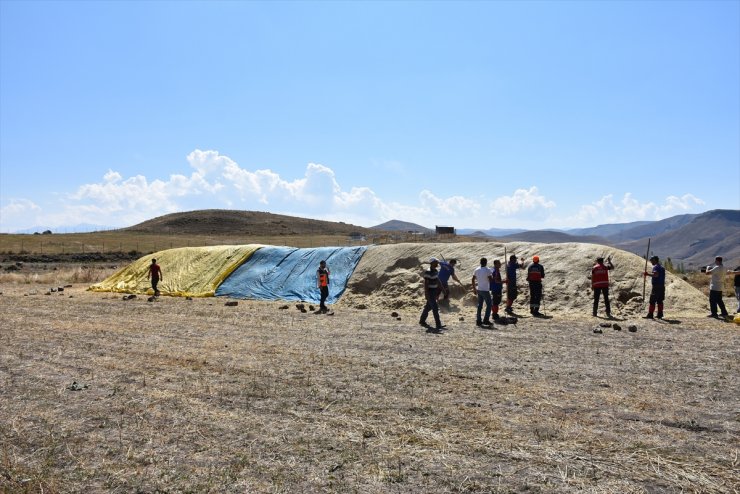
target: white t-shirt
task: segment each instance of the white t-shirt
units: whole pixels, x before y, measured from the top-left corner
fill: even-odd
[[[474,271],[474,275],[477,281],[477,291],[490,291],[490,283],[488,277],[492,275],[492,270],[486,266],[480,266]]]
[[[710,285],[709,289],[712,291],[723,291],[724,269],[723,265],[715,265],[707,267],[707,272],[712,274],[711,275]]]

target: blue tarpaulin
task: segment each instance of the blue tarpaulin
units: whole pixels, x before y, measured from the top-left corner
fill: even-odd
[[[325,260],[330,271],[329,296],[326,303],[335,303],[341,296],[351,275],[365,251],[367,247],[341,247],[301,248],[265,246],[258,250],[226,279],[216,290],[215,295],[234,298],[260,300],[293,300],[319,303],[320,293],[317,287],[316,273],[321,260]]]

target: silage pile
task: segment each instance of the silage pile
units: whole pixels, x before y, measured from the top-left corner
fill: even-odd
[[[529,264],[533,255],[538,255],[545,270],[544,295],[545,311],[551,313],[591,315],[592,293],[589,276],[596,257],[611,257],[616,268],[610,272],[612,312],[615,316],[636,316],[642,311],[642,303],[644,259],[631,253],[602,245],[579,243],[546,244],[521,242],[491,243],[446,243],[382,245],[369,247],[352,275],[340,304],[355,307],[362,305],[375,309],[421,309],[423,305],[423,286],[421,272],[428,267],[428,260],[432,257],[458,260],[457,275],[465,288],[450,280],[452,311],[477,303],[470,286],[473,271],[479,266],[480,257],[487,257],[492,268],[494,259],[504,260],[504,248],[507,258],[512,254]],[[666,272],[666,292],[665,309],[666,317],[673,315],[696,316],[705,314],[708,307],[707,298],[699,291],[676,275]],[[513,306],[518,313],[528,313],[528,290],[525,270],[518,270],[519,296]],[[645,293],[648,299],[650,292],[650,279],[648,278]],[[603,299],[600,304],[600,315],[604,314]]]

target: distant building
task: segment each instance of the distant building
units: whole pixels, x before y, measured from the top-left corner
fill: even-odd
[[[353,232],[349,233],[349,240],[352,241],[362,241],[366,240],[365,235],[359,232]]]
[[[456,235],[455,228],[451,226],[436,226],[436,234],[439,235]]]

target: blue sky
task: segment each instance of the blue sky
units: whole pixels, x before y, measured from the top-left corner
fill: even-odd
[[[740,1],[365,2],[45,2],[0,0],[0,232],[40,226],[57,228],[84,223],[118,227],[176,211],[217,208],[267,211],[371,226],[392,219],[463,228],[562,228],[655,219],[719,208],[740,209]]]

